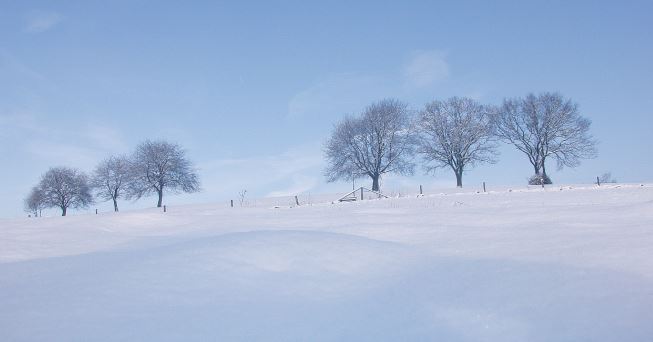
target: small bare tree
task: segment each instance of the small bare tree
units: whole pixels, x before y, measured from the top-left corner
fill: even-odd
[[[66,216],[68,208],[87,208],[93,201],[87,177],[84,173],[78,170],[64,167],[56,167],[48,170],[43,176],[37,188],[42,200],[43,207],[59,207],[62,211],[62,216]]]
[[[552,157],[556,160],[558,168],[579,166],[581,159],[592,158],[597,155],[596,142],[589,133],[591,122],[579,114],[578,105],[558,93],[543,93],[538,95],[530,94],[523,98],[511,99],[506,99],[498,111],[498,123],[497,130],[499,138],[513,145],[527,156],[534,169],[536,176],[541,174],[541,179],[548,180],[545,163],[548,157]]]
[[[607,183],[617,183],[617,179],[613,178],[611,172],[604,172],[600,177],[599,182],[600,184]]]
[[[239,200],[241,208],[244,204],[245,198],[247,191],[248,190],[241,190],[238,195],[239,195]]]
[[[34,217],[41,217],[41,211],[47,207],[45,203],[43,194],[42,190],[38,187],[33,187],[29,195],[25,200],[25,211],[34,215]]]
[[[130,160],[124,156],[111,156],[103,161],[97,166],[92,175],[90,184],[96,193],[96,197],[105,201],[112,200],[115,212],[119,211],[117,200],[123,196],[125,191],[128,187],[132,174],[132,170]]]
[[[393,99],[386,99],[368,106],[360,117],[346,117],[335,126],[331,136],[327,142],[324,150],[328,165],[325,171],[325,175],[330,182],[368,176],[372,179],[372,190],[380,191],[379,179],[385,173],[412,174],[414,170],[414,165],[410,159],[414,151],[414,137],[411,122],[411,116],[406,104]]]
[[[418,151],[427,162],[427,172],[440,168],[448,167],[452,169],[456,177],[457,186],[462,188],[462,180],[463,172],[480,163],[494,163],[496,154],[496,144],[493,140],[494,134],[494,127],[491,110],[476,101],[468,98],[453,97],[445,101],[436,101],[429,103],[421,113],[418,126],[420,137]]]
[[[157,207],[162,207],[163,195],[166,190],[176,193],[184,192],[189,193],[200,191],[199,179],[191,163],[187,158],[185,152],[179,145],[170,143],[165,141],[153,141],[148,140],[138,145],[132,159],[133,165],[133,178],[129,185],[128,198],[139,198],[154,193],[158,195]]]

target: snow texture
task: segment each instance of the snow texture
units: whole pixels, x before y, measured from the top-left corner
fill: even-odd
[[[344,203],[325,203],[299,206],[230,208],[222,204],[168,208],[167,214],[157,209],[118,213],[0,221],[0,341],[107,341],[130,340],[185,341],[202,340],[245,341],[652,341],[653,337],[653,186],[612,185],[597,187],[555,187],[492,191],[488,193],[449,193]]]

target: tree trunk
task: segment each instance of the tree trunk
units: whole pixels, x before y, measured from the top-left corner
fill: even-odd
[[[158,193],[158,202],[157,207],[162,207],[162,200],[163,194],[163,190],[159,190]]]
[[[539,165],[536,164],[538,163],[534,164],[533,163],[534,170],[536,175],[539,175],[540,173],[540,169]]]
[[[457,185],[458,188],[462,188],[462,172],[460,171],[456,171],[455,173],[456,177]]]
[[[67,207],[61,207],[62,211],[62,216],[66,216],[67,211]]]
[[[117,201],[114,197],[113,201],[114,207],[114,212],[118,212],[119,211],[117,203]]]
[[[373,181],[372,188],[373,191],[380,191],[379,186],[379,177],[378,175],[376,176],[372,176]]]

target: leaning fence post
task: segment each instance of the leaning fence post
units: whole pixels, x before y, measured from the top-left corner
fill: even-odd
[[[423,193],[422,185],[419,186],[420,191],[420,195],[424,194]]]
[[[299,206],[298,196],[294,196],[295,200],[297,206]]]
[[[597,177],[597,185],[600,186],[601,184],[600,185],[600,180],[598,176]]]

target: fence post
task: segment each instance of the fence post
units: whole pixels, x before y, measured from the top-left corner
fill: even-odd
[[[233,200],[230,200],[230,204],[233,209],[234,205]]]
[[[167,208],[165,204],[163,207],[163,211],[164,213],[167,212]]]
[[[98,210],[96,207],[95,212],[96,216],[98,214]]]
[[[483,191],[485,194],[486,190],[486,184],[487,183],[483,182]]]
[[[423,193],[422,185],[419,186],[420,191],[420,195],[424,194]]]
[[[597,177],[597,185],[600,186],[601,184],[600,185],[600,180],[598,176]]]
[[[299,206],[298,196],[295,196],[295,201],[297,206]]]
[[[360,190],[360,195],[362,201],[364,199],[363,194],[363,190],[362,186]]]

